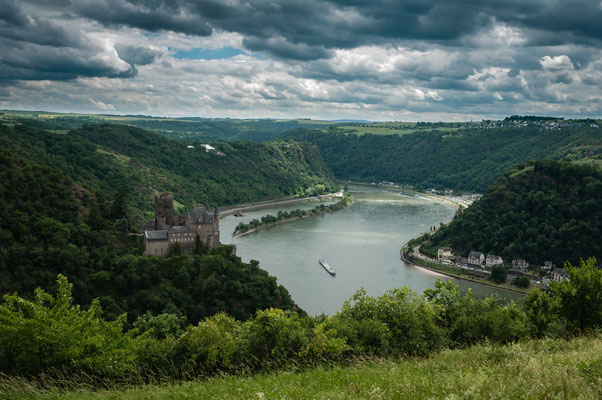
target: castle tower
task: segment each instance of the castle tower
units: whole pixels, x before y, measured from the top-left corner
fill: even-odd
[[[175,225],[174,221],[173,208],[173,193],[159,193],[155,195],[155,230],[162,230],[169,229],[171,226]]]

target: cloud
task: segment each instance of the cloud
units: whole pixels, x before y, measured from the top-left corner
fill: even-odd
[[[551,56],[547,56],[541,57],[539,62],[544,69],[573,69],[574,67],[570,59],[567,55]]]
[[[123,0],[0,0],[0,106],[74,111],[244,117],[288,117],[394,119],[456,118],[462,115],[486,118],[526,112],[536,114],[549,110],[602,115],[602,96],[598,89],[602,81],[602,10],[597,2],[581,0],[481,1],[410,0],[401,2],[383,0]]]

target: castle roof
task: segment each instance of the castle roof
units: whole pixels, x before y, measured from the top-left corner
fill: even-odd
[[[214,222],[214,216],[210,213],[208,208],[201,206],[196,206],[192,211],[187,214],[187,218],[190,219],[191,223],[196,224],[209,224]]]
[[[171,226],[168,232],[171,234],[176,233],[193,233],[197,231],[193,228],[186,226],[175,225],[177,226]]]
[[[149,230],[145,230],[144,235],[145,233],[145,238],[148,240],[167,240],[168,236],[168,230],[157,230],[153,231]]]

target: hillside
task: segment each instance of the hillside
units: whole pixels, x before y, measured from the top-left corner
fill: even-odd
[[[282,137],[298,141],[310,142],[318,146],[325,161],[338,179],[379,182],[383,180],[413,185],[420,189],[433,188],[483,192],[508,170],[519,163],[534,159],[602,159],[602,134],[598,128],[578,127],[549,130],[538,127],[519,128],[471,129],[460,129],[453,131],[425,131],[402,135],[362,135],[315,131],[302,129],[289,132]]]
[[[427,251],[435,252],[438,247],[451,246],[455,252],[465,256],[472,250],[499,255],[510,262],[514,256],[523,258],[534,264],[542,265],[547,259],[561,266],[567,261],[575,263],[580,259],[595,256],[598,260],[602,260],[602,245],[599,239],[602,234],[602,170],[596,166],[554,161],[537,161],[521,164],[509,171],[487,190],[484,196],[459,215],[448,225],[443,227],[431,236],[430,243],[424,246]]]
[[[221,206],[287,196],[301,195],[317,184],[323,184],[329,190],[334,188],[332,174],[323,162],[318,149],[313,145],[278,142],[265,143],[229,142],[212,143],[216,150],[206,152],[199,142],[185,143],[129,126],[107,125],[90,125],[66,134],[56,133],[19,125],[13,127],[0,125],[0,146],[10,151],[23,160],[60,169],[78,185],[93,193],[99,191],[114,197],[119,190],[125,192],[134,212],[141,221],[140,214],[151,211],[154,192],[172,191],[176,201],[187,207],[201,203],[208,203],[212,206]]]
[[[15,398],[53,399],[59,397],[63,399],[158,399],[163,398],[256,399],[394,399],[472,398],[489,399],[531,399],[554,398],[577,399],[599,399],[602,394],[602,366],[599,355],[602,351],[602,337],[582,337],[571,341],[537,340],[504,346],[494,345],[481,345],[462,350],[445,351],[426,359],[400,360],[369,360],[349,366],[323,366],[309,370],[271,373],[246,377],[224,377],[210,380],[137,387],[132,389],[91,391],[87,388],[60,391],[56,389],[38,389],[29,382],[7,379],[0,383],[0,389]]]
[[[50,132],[30,127],[1,125],[0,131],[0,295],[16,292],[31,296],[36,287],[47,289],[53,286],[58,274],[66,275],[75,285],[73,294],[77,302],[87,307],[97,297],[107,317],[113,319],[127,311],[128,327],[149,310],[154,316],[165,314],[182,324],[195,322],[217,312],[226,312],[242,321],[259,309],[270,307],[298,309],[285,289],[255,263],[246,265],[225,246],[212,253],[202,248],[192,257],[174,253],[165,258],[143,256],[142,238],[134,233],[136,224],[152,218],[153,194],[158,191],[173,191],[179,209],[201,203],[217,206],[311,193],[315,187],[329,190],[334,187],[330,172],[324,164],[316,147],[281,142],[262,144],[242,142],[214,143],[216,150],[206,151],[199,143],[185,144],[134,127],[97,125],[62,133]]]

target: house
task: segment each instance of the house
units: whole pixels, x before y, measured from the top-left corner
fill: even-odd
[[[568,275],[564,269],[562,268],[555,268],[550,274],[551,281],[560,282],[564,280],[568,280]]]
[[[491,268],[496,265],[503,265],[503,260],[501,257],[494,255],[489,254],[486,258],[486,266],[489,268]]]
[[[553,267],[553,263],[550,261],[544,261],[544,266],[542,268],[543,270],[547,270],[550,271]]]
[[[468,260],[468,264],[477,265],[481,266],[484,262],[485,260],[485,256],[480,252],[472,251],[469,253]]]
[[[438,248],[438,254],[437,259],[440,261],[450,261],[453,257],[453,252],[451,248],[449,247]]]
[[[521,258],[514,258],[512,262],[512,269],[523,272],[527,272],[529,265],[529,263],[525,260]]]

